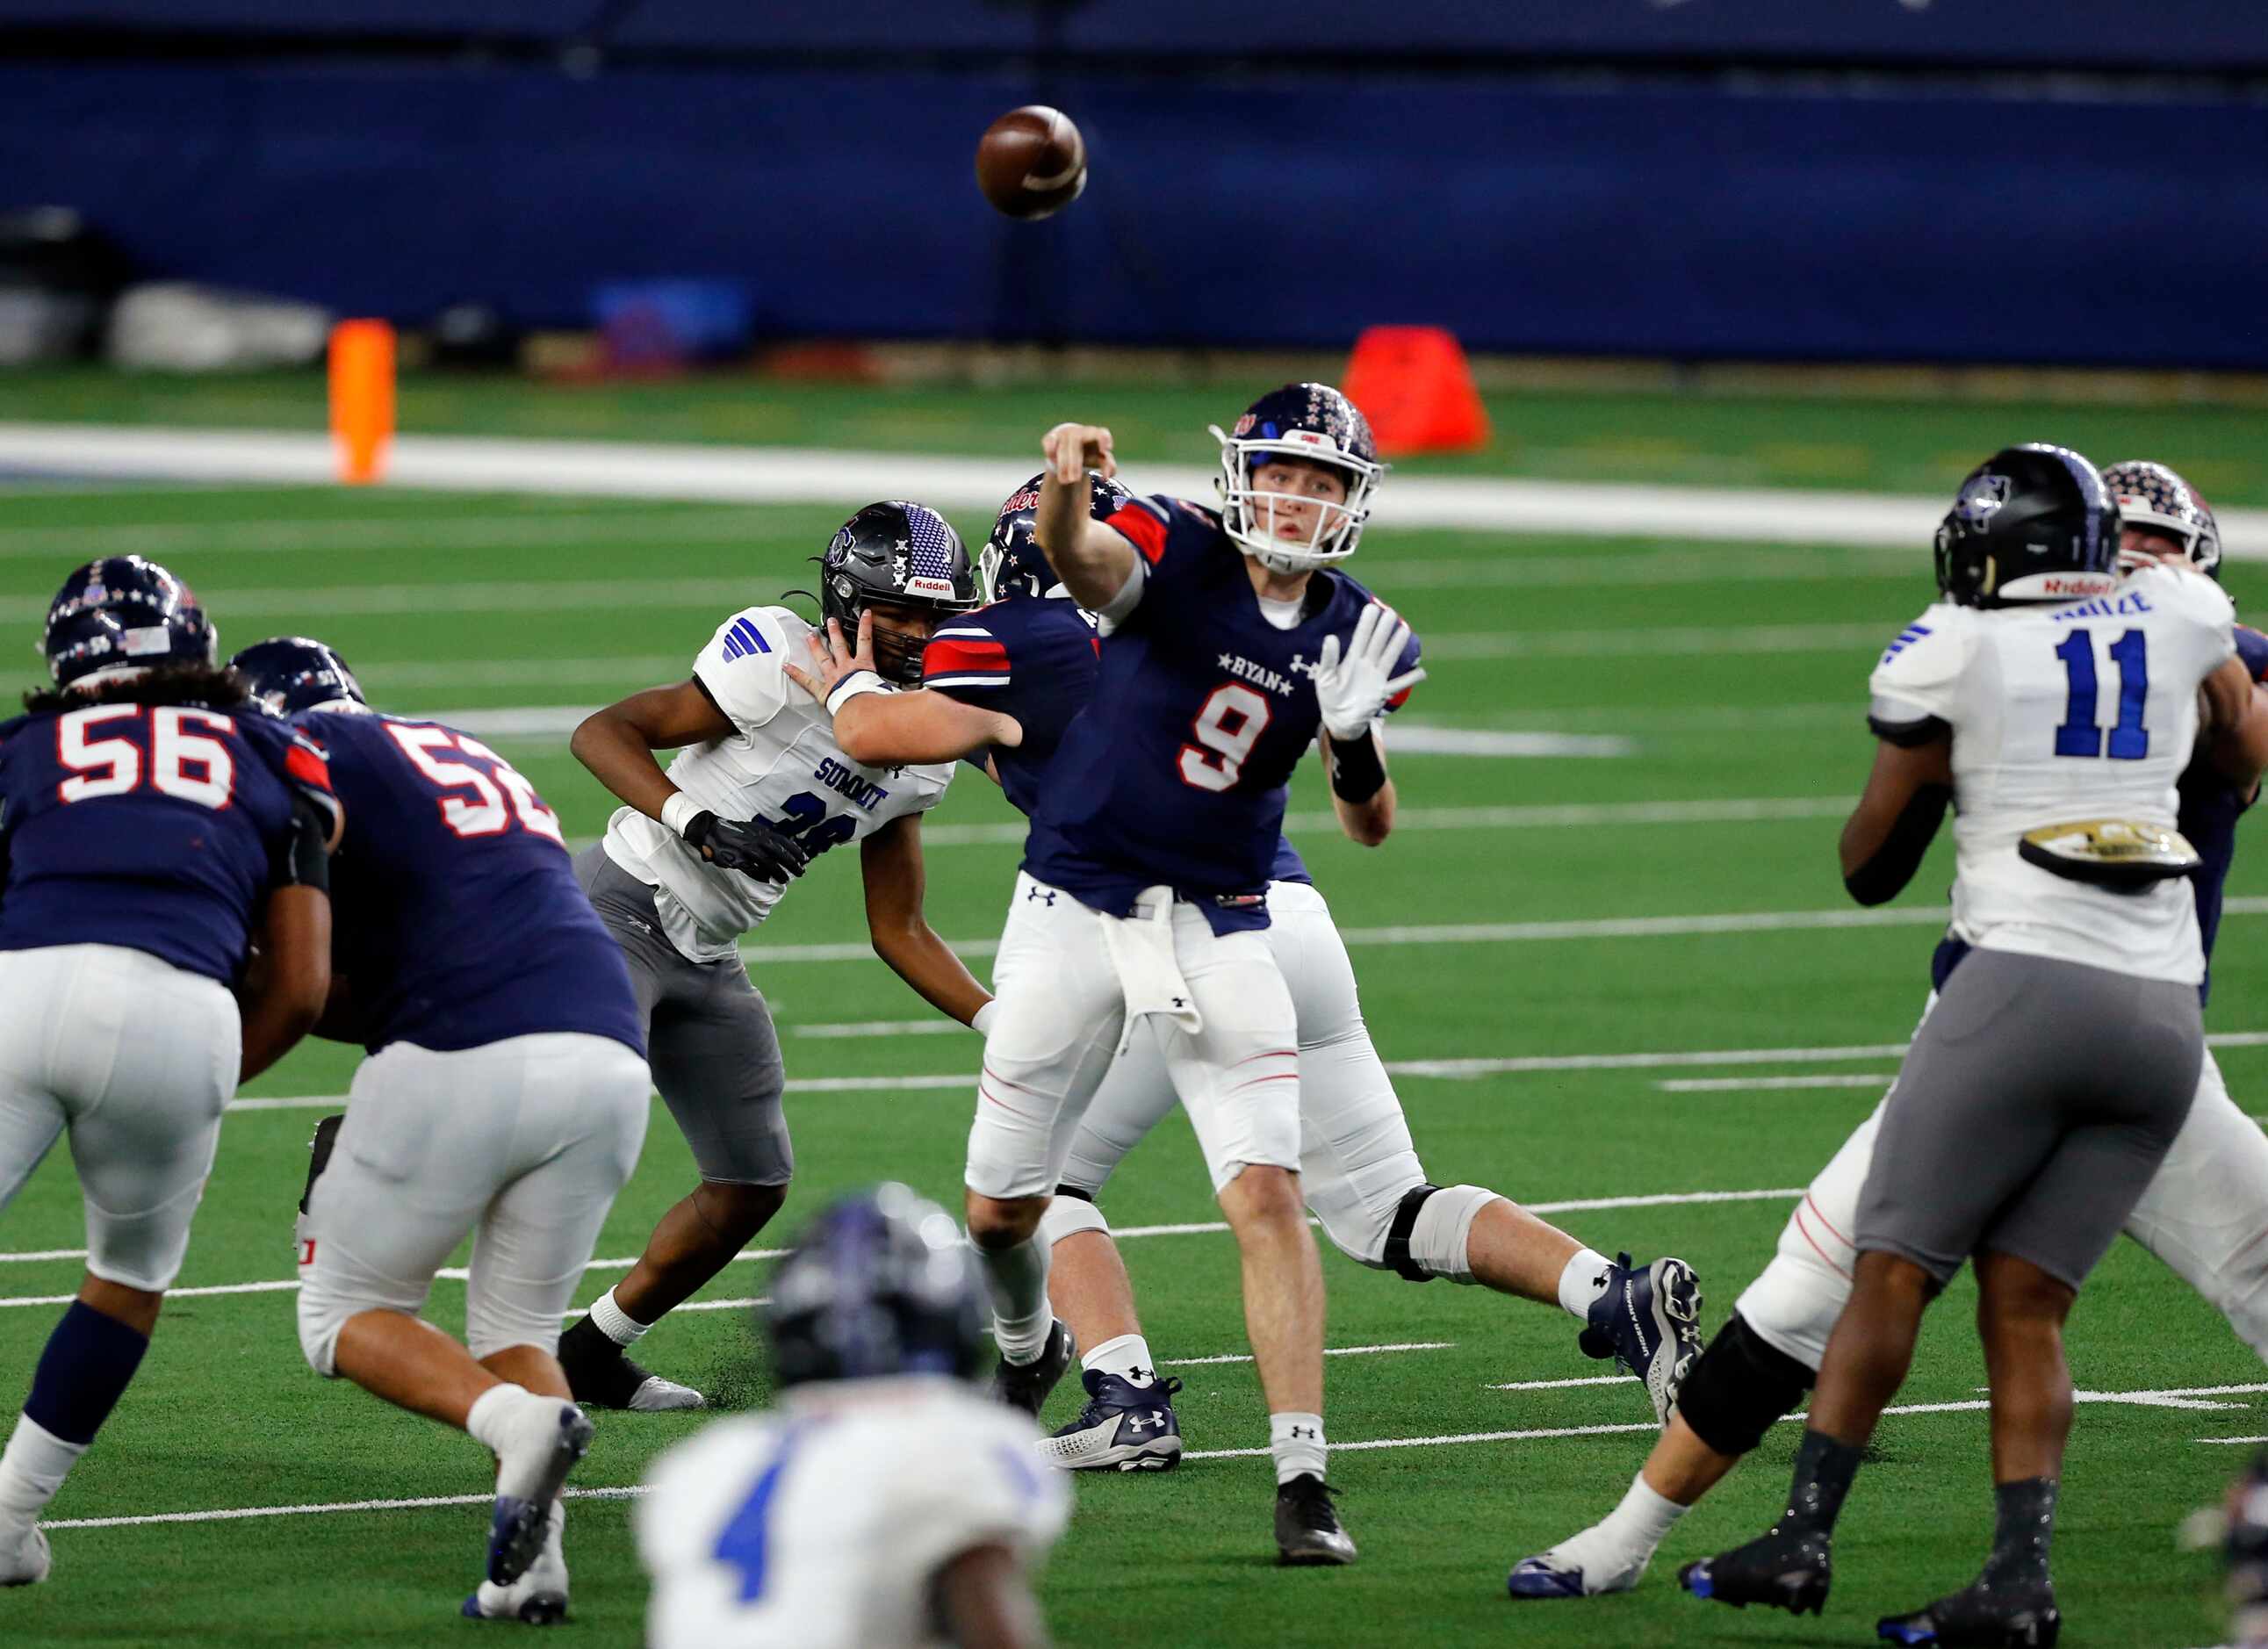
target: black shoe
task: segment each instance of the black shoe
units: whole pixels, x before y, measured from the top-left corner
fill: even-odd
[[[1912,1614],[1880,1619],[1877,1627],[1878,1638],[1902,1645],[1937,1645],[1950,1649],[2051,1649],[2058,1641],[2061,1622],[2051,1583],[1994,1587],[1981,1579],[1962,1591],[1938,1600]]]
[[[1167,1470],[1177,1466],[1183,1447],[1171,1400],[1183,1387],[1180,1379],[1154,1377],[1143,1384],[1100,1370],[1086,1370],[1081,1379],[1089,1400],[1073,1422],[1055,1431],[1040,1446],[1042,1457],[1065,1469]]]
[[[1274,1517],[1275,1535],[1279,1550],[1279,1563],[1287,1565],[1344,1565],[1356,1561],[1358,1549],[1340,1524],[1331,1500],[1336,1492],[1320,1477],[1311,1473],[1300,1475],[1278,1486]]]
[[[1830,1542],[1824,1535],[1790,1535],[1776,1528],[1748,1544],[1685,1566],[1678,1574],[1681,1586],[1694,1595],[1742,1607],[1756,1602],[1799,1615],[1821,1613],[1831,1584]]]
[[[706,1399],[696,1390],[651,1373],[631,1358],[586,1315],[562,1336],[556,1357],[568,1378],[573,1399],[583,1407],[646,1412],[704,1408]]]
[[[1687,1262],[1669,1256],[1637,1267],[1625,1252],[1609,1267],[1606,1286],[1590,1307],[1586,1328],[1579,1333],[1579,1349],[1594,1358],[1614,1358],[1618,1365],[1644,1383],[1659,1422],[1665,1425],[1687,1376],[1704,1349],[1698,1326],[1703,1298],[1697,1275]]]
[[[1036,1420],[1048,1396],[1070,1366],[1076,1353],[1076,1343],[1066,1325],[1059,1320],[1051,1322],[1049,1333],[1038,1357],[1029,1363],[1013,1364],[1002,1358],[996,1369],[992,1387],[994,1399],[1025,1411]]]

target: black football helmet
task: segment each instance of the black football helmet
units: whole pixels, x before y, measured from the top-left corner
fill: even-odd
[[[2028,444],[2002,449],[1965,478],[1935,537],[1937,585],[1946,600],[1985,608],[2027,601],[2080,600],[2106,593],[2116,585],[2120,530],[2119,511],[2092,463],[2073,450],[2045,444]]]
[[[768,1303],[758,1310],[779,1385],[910,1374],[972,1377],[985,1365],[990,1344],[989,1307],[976,1262],[954,1220],[944,1209],[899,1183],[888,1182],[842,1196],[824,1208],[805,1230],[772,1274]]]
[[[365,710],[369,703],[354,675],[341,657],[325,644],[306,637],[287,637],[265,639],[242,650],[232,659],[231,665],[243,678],[254,701],[276,717],[287,718],[311,710]]]
[[[1060,584],[1035,540],[1034,519],[1045,473],[1034,476],[1003,502],[978,561],[978,580],[987,600],[996,601],[1015,598],[1043,596]],[[1134,497],[1130,489],[1097,471],[1087,471],[1091,515],[1095,520],[1105,520]]]
[[[980,602],[974,568],[959,534],[939,512],[917,503],[890,501],[865,505],[838,530],[821,559],[821,598],[823,617],[840,622],[847,639],[854,640],[860,615],[871,606],[895,607],[944,615],[969,610]],[[924,642],[878,630],[873,639],[878,671],[887,679],[909,685],[920,681]]]
[[[1287,385],[1262,396],[1239,417],[1231,433],[1211,425],[1211,432],[1221,445],[1221,475],[1217,481],[1224,528],[1233,541],[1270,571],[1292,573],[1326,566],[1354,553],[1377,486],[1388,467],[1379,460],[1368,420],[1342,392],[1324,384],[1308,382]],[[1343,504],[1322,504],[1314,529],[1304,545],[1279,539],[1269,530],[1270,497],[1253,486],[1255,465],[1270,460],[1295,460],[1332,469],[1344,476],[1348,494]]]
[[[54,681],[65,688],[95,676],[168,665],[212,666],[217,659],[218,633],[187,584],[159,564],[133,555],[95,560],[73,572],[51,600],[41,644]]]
[[[2118,507],[2124,526],[2150,528],[2178,544],[2195,568],[2218,580],[2222,553],[2215,515],[2201,495],[2181,475],[2164,464],[2145,460],[2126,460],[2106,467],[2102,473],[2103,482]]]

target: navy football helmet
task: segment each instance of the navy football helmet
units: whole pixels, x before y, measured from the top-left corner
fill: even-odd
[[[1041,597],[1061,586],[1035,537],[1034,519],[1045,473],[1034,476],[1002,503],[990,534],[978,557],[978,579],[987,600],[996,601],[1020,597]],[[1090,514],[1095,520],[1105,520],[1134,497],[1130,489],[1097,471],[1086,472],[1090,490]]]
[[[911,1374],[973,1377],[988,1361],[990,1311],[976,1263],[954,1220],[942,1207],[891,1182],[842,1196],[821,1211],[772,1274],[768,1304],[758,1311],[780,1385]]]
[[[2222,551],[2215,516],[2201,495],[2182,475],[2166,465],[2146,460],[2126,460],[2104,467],[2102,480],[2118,506],[2124,526],[2148,528],[2175,541],[2198,570],[2218,579]]]
[[[2073,450],[2042,443],[2004,448],[1966,477],[1935,536],[1935,564],[1939,589],[1947,600],[1987,608],[2026,601],[2080,600],[2106,593],[2117,585],[2120,512],[2092,463]]]
[[[73,572],[50,603],[41,644],[54,681],[63,688],[116,673],[166,665],[212,666],[217,658],[217,632],[188,585],[164,567],[136,555],[96,560]]]
[[[821,600],[823,617],[839,622],[847,639],[855,639],[859,617],[870,605],[926,610],[940,616],[969,610],[980,603],[975,570],[959,534],[939,512],[917,503],[890,501],[867,504],[838,530],[821,560]],[[919,683],[925,643],[877,629],[873,644],[879,674],[903,684]]]
[[[1333,386],[1312,382],[1290,384],[1263,395],[1239,417],[1232,432],[1210,428],[1222,446],[1218,487],[1224,528],[1233,541],[1270,571],[1287,573],[1311,571],[1345,558],[1355,551],[1378,482],[1388,467],[1379,460],[1368,421],[1348,398]],[[1254,486],[1254,471],[1261,463],[1293,460],[1332,470],[1344,477],[1347,493],[1343,504],[1318,504],[1316,524],[1303,544],[1274,534],[1272,497],[1294,496],[1263,492]]]
[[[256,703],[281,718],[312,710],[367,710],[369,703],[344,660],[328,645],[305,637],[271,637],[243,649],[232,659],[231,666],[239,673]]]

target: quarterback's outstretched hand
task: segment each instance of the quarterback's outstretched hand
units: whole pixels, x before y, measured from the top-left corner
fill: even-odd
[[[803,872],[809,860],[805,848],[793,838],[759,821],[735,821],[720,820],[712,812],[703,811],[688,821],[682,833],[685,841],[710,862],[725,870],[740,872],[753,879],[783,885]]]
[[[1364,737],[1388,702],[1426,676],[1422,666],[1396,676],[1392,674],[1410,640],[1410,626],[1382,604],[1373,602],[1364,609],[1344,651],[1336,636],[1326,637],[1312,675],[1325,730],[1335,739],[1348,742]]]
[[[1108,428],[1065,422],[1052,428],[1042,437],[1042,450],[1057,481],[1067,486],[1081,482],[1088,470],[1099,470],[1108,478],[1116,474],[1111,431]]]
[[[783,664],[785,674],[823,705],[842,681],[861,671],[880,676],[873,655],[872,613],[860,613],[855,649],[845,640],[838,621],[828,618],[822,633],[814,631],[806,640],[812,665],[808,672],[792,662]]]

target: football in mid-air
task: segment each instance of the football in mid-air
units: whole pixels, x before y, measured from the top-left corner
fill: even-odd
[[[1010,217],[1028,221],[1046,217],[1076,199],[1085,187],[1088,172],[1085,143],[1076,125],[1060,110],[1034,104],[1013,109],[995,121],[980,138],[976,158],[976,176],[982,191],[995,209]]]

